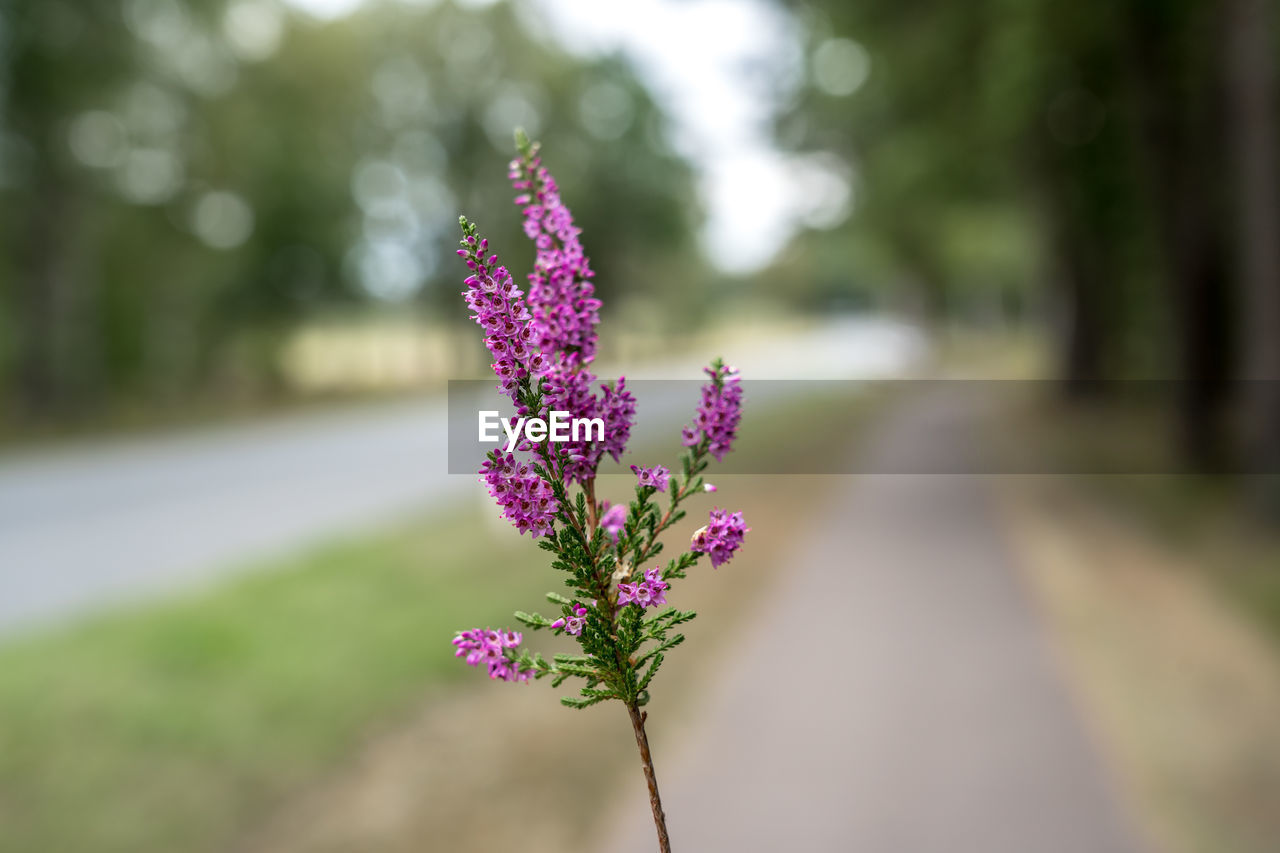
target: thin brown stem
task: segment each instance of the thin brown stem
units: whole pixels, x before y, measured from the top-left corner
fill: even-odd
[[[593,536],[598,524],[598,512],[596,499],[594,489],[594,477],[590,477],[584,482],[583,487],[586,498],[586,502],[588,515],[588,528],[587,532],[588,538]]]
[[[627,705],[641,757],[643,769],[649,792],[651,807],[657,833],[661,853],[670,853],[671,848],[652,759],[644,725],[647,716],[634,702]]]

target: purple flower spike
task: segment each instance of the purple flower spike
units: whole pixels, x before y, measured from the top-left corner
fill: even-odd
[[[522,640],[521,632],[486,629],[473,629],[457,633],[452,643],[455,647],[455,657],[464,657],[467,664],[473,666],[485,665],[492,680],[528,682],[536,672],[531,669],[521,670],[514,655]]]
[[[513,523],[521,534],[528,532],[534,538],[550,533],[559,507],[551,485],[540,478],[527,463],[518,463],[512,454],[492,454],[483,464],[480,473],[490,493],[503,509],[502,515]]]
[[[691,539],[691,550],[698,553],[706,553],[710,558],[713,568],[717,568],[731,559],[734,554],[742,546],[745,534],[751,529],[745,526],[741,512],[730,513],[724,510],[714,509],[710,513],[709,523],[696,531]]]
[[[625,377],[620,377],[616,383],[603,387],[600,405],[600,415],[605,421],[605,440],[602,449],[613,457],[615,461],[619,461],[627,443],[636,414],[636,400],[626,387]]]
[[[492,368],[501,381],[503,392],[516,403],[519,379],[542,373],[545,367],[545,357],[530,347],[532,318],[521,290],[515,287],[511,274],[505,267],[495,266],[497,255],[483,256],[488,244],[487,239],[476,240],[473,226],[464,222],[466,248],[458,250],[472,274],[465,281],[467,288],[463,293],[468,307],[474,312],[470,317],[484,330],[486,346],[495,359]]]
[[[601,419],[604,423],[603,438],[584,430],[577,440],[571,440],[558,445],[568,457],[570,463],[565,466],[566,479],[580,483],[593,477],[606,452],[619,461],[629,437],[636,411],[635,399],[626,388],[624,378],[612,385],[604,385],[599,396],[591,389],[595,378],[587,369],[556,365],[546,371],[544,386],[547,390],[546,403],[549,410],[569,411],[572,418]]]
[[[693,425],[685,427],[682,432],[682,443],[686,446],[695,446],[705,438],[708,442],[708,450],[717,461],[722,461],[725,454],[731,450],[741,416],[742,391],[736,369],[729,366],[717,365],[703,369],[712,379],[702,387],[702,395]]]
[[[587,365],[595,358],[600,302],[594,295],[593,270],[579,240],[580,230],[574,224],[572,215],[561,199],[556,181],[543,165],[536,145],[530,145],[510,166],[509,175],[518,194],[515,199],[525,216],[524,231],[537,248],[534,270],[529,276],[529,303],[537,336],[536,344],[542,351],[567,365]]]

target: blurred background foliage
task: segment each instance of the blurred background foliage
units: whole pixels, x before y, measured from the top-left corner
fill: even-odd
[[[848,202],[821,206],[766,269],[732,276],[713,267],[702,252],[701,173],[672,147],[672,123],[625,57],[566,53],[532,3],[366,2],[346,17],[320,22],[274,0],[11,0],[0,13],[0,386],[8,413],[40,423],[68,421],[124,404],[184,408],[194,399],[276,398],[302,391],[358,389],[373,374],[399,387],[482,369],[456,298],[459,284],[449,257],[459,210],[479,221],[516,270],[529,258],[501,166],[517,124],[540,138],[588,236],[606,311],[659,342],[737,303],[796,313],[873,310],[905,312],[934,328],[1040,329],[1070,399],[1105,399],[1113,380],[1167,378],[1168,430],[1190,466],[1211,471],[1227,458],[1259,471],[1280,471],[1280,382],[1280,362],[1280,259],[1276,156],[1275,12],[1267,0],[1199,0],[904,2],[889,0],[776,0],[794,18],[804,74],[776,82],[773,144],[806,167],[803,186]]]
[[[776,121],[776,139],[786,149],[833,152],[855,171],[853,215],[832,229],[803,234],[775,267],[813,307],[847,301],[905,306],[933,325],[959,321],[984,327],[1030,319],[1047,334],[1067,397],[1096,400],[1123,392],[1123,380],[1174,380],[1164,387],[1171,438],[1191,468],[1212,471],[1229,458],[1256,472],[1280,472],[1280,217],[1278,210],[1275,55],[1279,46],[1274,5],[1261,0],[1142,0],[1057,3],[1046,0],[983,0],[975,2],[790,2],[804,24],[810,60],[810,83]]]
[[[521,124],[543,140],[580,221],[591,222],[591,246],[607,305],[625,292],[643,292],[651,301],[678,294],[690,305],[688,281],[704,268],[695,244],[700,215],[690,167],[668,148],[664,116],[622,58],[575,59],[525,29],[506,3],[486,9],[371,4],[357,15],[320,24],[269,0],[92,0],[19,0],[0,11],[3,168],[0,382],[15,411],[33,418],[66,420],[120,401],[185,404],[193,395],[234,396],[282,393],[281,348],[300,325],[391,316],[439,325],[464,325],[453,258],[459,210],[478,220],[516,271],[529,254],[502,165],[513,152],[512,129]]]

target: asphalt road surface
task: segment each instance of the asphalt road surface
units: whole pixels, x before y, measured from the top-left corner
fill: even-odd
[[[480,499],[473,475],[448,475],[444,449],[447,431],[446,402],[439,398],[277,418],[270,421],[0,457],[0,635],[69,618],[116,604],[194,588],[221,578],[256,561],[334,536],[357,532],[460,499]],[[749,351],[734,354],[746,376],[776,378],[890,376],[919,354],[919,336],[899,324],[877,320],[844,321],[751,343]],[[691,414],[694,400],[654,401],[650,417],[679,424]],[[698,363],[673,363],[630,372],[633,376],[699,378]]]
[[[0,631],[10,631],[136,598],[187,588],[226,574],[245,562],[283,552],[338,532],[355,530],[439,503],[467,485],[465,478],[445,476],[443,454],[431,452],[444,441],[444,401],[433,400],[275,419],[268,423],[213,429],[11,459],[0,466]]]

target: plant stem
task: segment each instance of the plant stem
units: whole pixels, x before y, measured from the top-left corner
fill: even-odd
[[[642,761],[643,769],[649,792],[651,806],[661,853],[671,853],[671,848],[648,741],[644,726],[647,714],[641,711],[636,703],[627,703],[628,709]]]
[[[583,487],[586,498],[587,509],[588,513],[588,525],[587,534],[588,538],[594,535],[598,522],[598,512],[594,488],[594,477],[590,477],[584,482]]]

